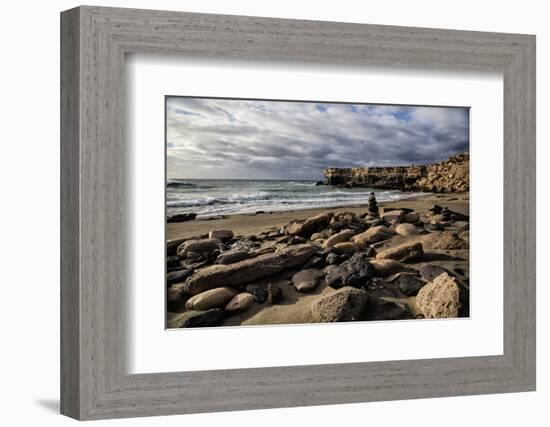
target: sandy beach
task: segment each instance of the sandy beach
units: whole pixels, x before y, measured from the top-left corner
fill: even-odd
[[[469,193],[448,193],[423,195],[379,204],[381,219],[368,220],[367,205],[252,214],[239,214],[216,219],[202,219],[167,224],[166,237],[181,259],[168,276],[184,275],[180,283],[168,283],[168,327],[236,326],[241,325],[299,324],[323,321],[374,320],[401,320],[431,317],[460,317],[469,315]],[[216,235],[222,239],[227,232],[225,249],[214,262],[205,252],[201,258],[191,250],[197,245],[206,245]],[[315,228],[322,233],[304,232],[303,227],[316,218],[327,217],[331,222]],[[232,261],[227,265],[220,265],[221,256],[238,252],[247,244],[243,260]],[[361,240],[362,236],[380,228],[383,238]],[[435,206],[452,212],[452,217],[442,219]],[[349,279],[361,274],[365,277],[359,287]],[[357,299],[362,308],[353,315],[348,314]],[[442,302],[442,308],[433,308],[433,302],[444,298],[451,298]],[[427,297],[421,295],[432,285],[438,287]],[[437,310],[446,310],[450,303],[456,311],[438,314]],[[334,315],[334,308],[345,296],[345,301]],[[444,288],[449,295],[439,295]],[[341,242],[333,245],[330,239]],[[419,250],[421,255],[411,253]]]

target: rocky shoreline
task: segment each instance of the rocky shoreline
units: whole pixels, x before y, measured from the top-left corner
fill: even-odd
[[[337,209],[286,222],[283,226],[267,227],[263,231],[247,234],[241,231],[213,227],[207,232],[167,240],[167,324],[169,328],[219,326],[287,324],[348,321],[467,317],[469,313],[469,220],[468,214],[449,208],[458,201],[467,207],[468,195],[464,193],[457,197],[440,198],[437,204],[403,200],[401,206],[378,206],[373,194],[367,206],[354,209]]]
[[[469,153],[461,153],[441,162],[427,165],[351,168],[329,168],[324,171],[327,185],[349,188],[356,187],[366,187],[378,189],[390,189],[394,190],[439,193],[448,193],[469,191]]]

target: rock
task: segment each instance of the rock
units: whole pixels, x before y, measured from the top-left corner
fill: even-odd
[[[430,264],[424,265],[419,269],[419,270],[422,277],[425,281],[430,282],[443,273],[449,273],[447,272],[449,271],[444,268],[437,265]]]
[[[298,236],[294,236],[288,241],[288,245],[295,245],[302,244],[306,243],[307,240],[305,238]]]
[[[389,301],[374,297],[369,297],[368,302],[363,311],[364,315],[361,320],[400,320],[412,318],[412,314],[403,306],[394,302]]]
[[[269,283],[267,287],[267,303],[272,305],[277,304],[281,301],[283,300],[284,296],[282,291],[281,288],[276,285]]]
[[[460,291],[459,286],[455,278],[446,273],[443,273],[420,289],[416,298],[416,304],[426,318],[453,318],[458,317],[460,308]]]
[[[368,299],[366,290],[346,286],[328,295],[324,295],[312,303],[311,310],[312,316],[316,322],[333,322],[354,321],[358,319],[359,315],[366,304]]]
[[[260,304],[264,304],[267,300],[268,296],[268,293],[266,287],[258,285],[249,285],[247,286],[246,287],[246,291],[251,294],[253,295],[255,301]]]
[[[216,264],[230,264],[238,262],[247,259],[249,256],[248,252],[244,250],[233,250],[231,251],[225,252],[219,255],[216,260]]]
[[[185,319],[181,323],[179,327],[184,328],[207,327],[216,326],[222,325],[224,318],[224,312],[221,308],[217,308],[204,311],[191,311],[186,313],[187,315]]]
[[[334,251],[339,254],[352,254],[364,248],[364,245],[358,243],[352,242],[340,242],[342,243],[338,243],[333,246]]]
[[[408,223],[415,223],[419,222],[420,218],[419,214],[415,212],[409,212],[404,215],[403,222]]]
[[[419,233],[419,230],[415,225],[407,223],[404,223],[397,225],[396,230],[395,228],[396,233],[403,236],[407,236],[417,234]]]
[[[182,284],[178,285],[175,285],[168,288],[167,293],[167,307],[168,311],[176,311],[184,307],[183,306],[184,296],[182,290]]]
[[[225,311],[232,313],[240,312],[248,310],[254,301],[254,297],[252,294],[245,292],[237,294],[233,297],[225,307]]]
[[[193,274],[194,269],[184,269],[176,271],[167,273],[167,284],[170,285],[183,282],[189,277]]]
[[[347,286],[360,287],[374,274],[374,268],[365,254],[357,253],[336,268],[327,273],[325,280],[328,285],[337,289]]]
[[[321,186],[325,185],[324,181],[317,181],[315,184],[315,186]]]
[[[211,230],[209,233],[209,239],[217,239],[223,242],[230,240],[234,237],[234,235],[233,231],[229,230]]]
[[[192,297],[186,302],[186,308],[189,310],[206,310],[218,307],[223,307],[237,294],[237,290],[227,287],[222,287],[214,289],[208,290]]]
[[[312,269],[306,269],[298,272],[292,277],[292,281],[295,288],[300,292],[309,292],[315,289],[321,277],[322,277],[326,274],[320,270]]]
[[[331,252],[326,257],[326,264],[331,265],[333,265],[338,264],[339,258],[338,254]]]
[[[196,218],[197,214],[195,213],[183,213],[179,214],[176,214],[168,217],[166,221],[167,223],[182,222],[193,220]]]
[[[364,232],[356,235],[352,237],[352,242],[360,243],[366,246],[367,245],[381,241],[389,239],[393,236],[393,232],[387,227],[382,225],[369,228],[369,229]]]
[[[180,260],[181,259],[177,256],[168,256],[167,258],[166,256],[166,261],[167,267],[171,268],[174,267],[181,267]]]
[[[184,243],[177,249],[178,256],[183,257],[187,257],[188,253],[193,252],[198,254],[209,253],[215,250],[220,248],[222,242],[218,239],[203,239],[201,240],[191,240]]]
[[[417,277],[413,275],[401,275],[397,281],[398,282],[400,291],[404,294],[408,296],[415,296],[419,291],[426,283],[426,282]]]
[[[332,247],[337,244],[342,242],[346,242],[350,240],[352,236],[356,233],[352,230],[345,230],[333,235],[326,240],[323,246],[323,247],[327,248]]]
[[[322,257],[318,256],[312,257],[309,261],[304,264],[303,269],[308,269],[312,268],[319,269],[324,267],[325,263]]]
[[[390,224],[393,223],[400,223],[403,219],[405,214],[405,210],[390,210],[392,211],[385,212],[381,215],[381,219],[385,222]]]
[[[186,281],[186,291],[194,295],[210,289],[226,286],[233,287],[253,282],[259,279],[282,271],[288,268],[303,264],[315,254],[316,248],[308,244],[287,247],[275,252],[262,255],[249,259],[226,265],[216,265],[204,268],[197,272]]]
[[[333,212],[324,212],[300,222],[294,222],[288,225],[285,230],[286,234],[294,235],[309,236],[313,233],[319,231],[320,228],[325,228],[330,222],[333,216]]]
[[[422,244],[418,242],[406,242],[406,243],[383,250],[377,253],[376,258],[379,259],[390,259],[402,262],[411,261],[421,259],[424,253]]]
[[[469,242],[469,230],[464,230],[466,231],[459,232],[457,235],[459,238],[467,242]]]
[[[258,257],[258,256],[267,254],[272,253],[273,253],[277,250],[277,246],[267,246],[269,247],[264,247],[259,249],[250,251],[249,253],[249,257],[252,258]]]
[[[407,267],[397,261],[389,259],[372,259],[370,262],[373,267],[374,267],[375,271],[375,275],[381,276],[383,277],[395,274],[401,272],[406,271]]]
[[[183,243],[184,243],[186,239],[176,239],[174,240],[168,240],[166,243],[166,252],[167,256],[173,256],[177,255],[177,248]]]
[[[430,249],[448,250],[469,249],[469,242],[462,239],[455,234],[451,232],[434,232],[422,236],[419,240],[425,248]]]

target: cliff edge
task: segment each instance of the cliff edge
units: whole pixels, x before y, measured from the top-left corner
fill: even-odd
[[[463,153],[451,157],[444,161],[435,164],[407,166],[350,168],[328,168],[324,170],[327,185],[350,187],[366,187],[382,189],[391,189],[405,191],[416,191],[441,193],[469,191],[469,153]]]

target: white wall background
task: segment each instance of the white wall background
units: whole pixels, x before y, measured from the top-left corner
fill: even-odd
[[[0,184],[0,233],[1,345],[0,358],[2,373],[0,384],[1,402],[0,419],[3,425],[63,426],[74,422],[58,414],[59,346],[59,11],[79,5],[74,1],[48,1],[4,2],[2,9],[1,35],[3,58],[0,68]],[[131,426],[195,424],[205,426],[222,424],[226,426],[314,424],[318,426],[351,425],[380,425],[465,426],[486,423],[502,426],[547,426],[550,421],[550,371],[548,367],[550,336],[546,325],[550,317],[545,305],[550,293],[544,284],[550,279],[544,264],[550,254],[543,241],[550,231],[543,215],[550,209],[548,186],[550,172],[542,167],[548,159],[549,124],[543,121],[550,116],[548,84],[550,72],[550,30],[545,2],[539,0],[446,2],[426,0],[400,0],[369,2],[342,0],[335,2],[283,0],[272,1],[236,0],[182,0],[132,1],[94,1],[97,5],[309,19],[491,31],[529,33],[537,35],[538,75],[538,245],[538,392],[529,393],[329,406],[108,421],[109,425]]]

